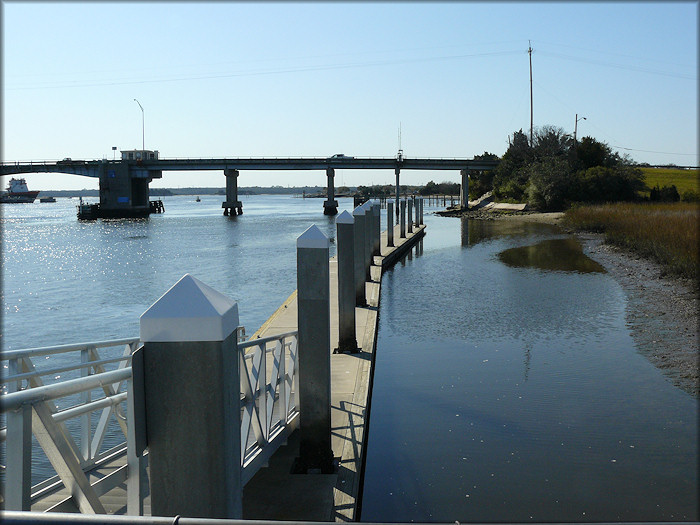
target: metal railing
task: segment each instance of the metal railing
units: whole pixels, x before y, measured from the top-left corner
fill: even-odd
[[[48,510],[60,512],[76,507],[83,513],[105,513],[100,497],[126,481],[127,515],[142,515],[146,478],[147,454],[140,458],[136,453],[136,445],[130,360],[133,353],[141,344],[138,338],[125,339],[2,352],[0,358],[7,372],[2,379],[4,393],[0,397],[0,409],[6,419],[6,426],[0,430],[0,440],[5,441],[6,451],[4,509],[28,511],[40,499],[65,487],[71,495]],[[297,380],[297,332],[292,332],[245,342],[245,328],[238,327],[241,397],[241,473],[243,484],[250,480],[298,425]],[[32,436],[43,451],[56,474],[32,486]],[[80,359],[60,365],[40,368],[35,364],[36,358],[45,357],[44,363],[56,355],[80,352]],[[90,472],[121,458],[120,464],[109,474],[90,484]],[[111,421],[116,423],[116,433],[124,436],[124,441],[110,447],[103,446]]]

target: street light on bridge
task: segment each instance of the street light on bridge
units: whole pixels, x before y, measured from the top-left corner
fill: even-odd
[[[145,150],[145,117],[144,110],[142,106],[138,100],[134,98],[134,101],[136,101],[140,108],[142,112],[142,150],[146,151]]]

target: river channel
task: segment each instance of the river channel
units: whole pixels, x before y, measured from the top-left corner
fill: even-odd
[[[676,387],[639,353],[625,323],[626,295],[598,263],[587,257],[576,240],[554,226],[512,221],[478,221],[430,216],[423,250],[386,273],[383,280],[366,462],[361,505],[361,520],[375,522],[525,522],[698,520],[697,399]]]

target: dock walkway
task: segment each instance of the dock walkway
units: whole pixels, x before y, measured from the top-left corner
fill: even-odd
[[[332,450],[338,461],[338,474],[291,475],[293,461],[298,454],[299,432],[295,431],[290,437],[286,446],[282,446],[271,459],[267,468],[261,469],[245,487],[243,495],[243,519],[311,521],[355,521],[356,517],[364,452],[367,411],[370,397],[373,357],[376,340],[382,271],[394,264],[425,235],[425,225],[415,226],[412,233],[406,233],[406,238],[399,238],[400,226],[395,226],[394,241],[395,247],[387,247],[387,233],[382,231],[381,256],[374,257],[370,281],[366,283],[366,295],[369,304],[365,307],[356,307],[356,331],[359,354],[331,354],[331,403]],[[295,291],[251,338],[265,337],[298,329]],[[337,289],[337,262],[331,258],[330,268],[331,312],[331,348],[337,348],[339,335]]]

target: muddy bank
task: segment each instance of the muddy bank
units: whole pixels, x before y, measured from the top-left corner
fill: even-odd
[[[698,340],[698,289],[692,280],[666,276],[660,265],[614,246],[605,244],[602,235],[586,233],[575,233],[587,255],[602,265],[605,269],[621,286],[627,297],[626,321],[638,351],[657,367],[677,386],[696,397],[700,397],[700,358]],[[455,209],[436,213],[443,216],[465,217],[482,220],[512,220],[559,224],[564,214],[560,212],[546,213],[527,211],[512,212],[495,210],[474,210],[464,211]]]
[[[621,286],[627,295],[626,321],[639,352],[664,372],[673,383],[696,397],[700,397],[699,357],[698,348],[698,293],[692,280],[666,277],[660,265],[604,243],[602,235],[579,233],[575,234],[583,244],[585,253],[600,263]]]

